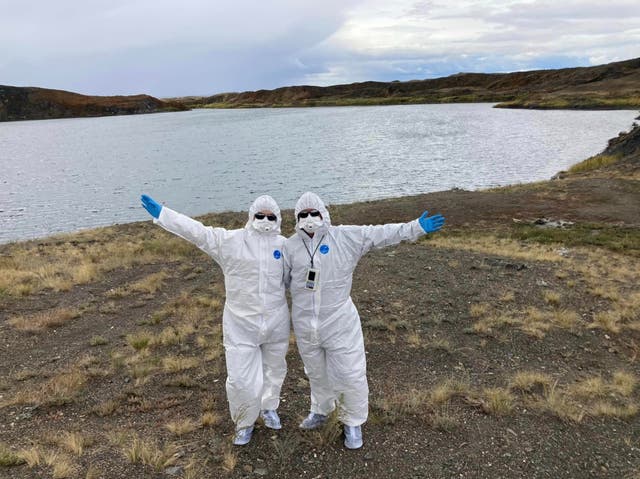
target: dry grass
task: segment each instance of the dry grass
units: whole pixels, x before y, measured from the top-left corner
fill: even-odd
[[[21,451],[17,454],[22,461],[30,468],[39,467],[48,467],[52,468],[52,477],[55,479],[64,479],[76,477],[78,470],[77,466],[65,455],[59,454],[54,452],[46,451],[36,446]]]
[[[604,380],[601,377],[597,376],[591,378],[583,379],[570,387],[570,391],[573,396],[578,397],[586,398],[586,399],[603,397],[608,394],[608,387]]]
[[[75,478],[78,471],[78,468],[68,457],[63,455],[54,454],[48,458],[47,463],[49,466],[53,468],[52,475],[53,479],[58,479]]]
[[[79,310],[67,308],[60,308],[47,311],[43,311],[31,316],[17,316],[9,319],[7,323],[21,331],[30,332],[40,332],[44,330],[61,326],[73,319],[78,318],[81,314]]]
[[[619,291],[615,288],[610,286],[596,286],[589,289],[589,293],[597,297],[610,300],[612,301],[616,301],[620,300],[620,295]]]
[[[555,273],[555,277],[558,279],[565,279],[569,276],[568,275],[567,271],[563,270],[557,270]]]
[[[17,454],[21,461],[23,461],[30,468],[36,467],[41,465],[45,463],[45,459],[46,453],[39,447],[33,446],[33,447],[19,451]]]
[[[81,433],[77,432],[65,432],[62,436],[60,440],[59,445],[65,449],[69,452],[79,456],[81,456],[86,448],[94,444],[94,439]]]
[[[510,389],[527,392],[533,392],[538,389],[542,391],[546,388],[550,387],[552,383],[552,378],[548,374],[534,371],[523,371],[514,375],[509,384]]]
[[[57,374],[35,389],[27,389],[17,392],[14,397],[1,404],[0,405],[31,404],[40,406],[43,405],[61,405],[73,402],[80,393],[87,380],[86,374],[76,369]]]
[[[578,324],[580,317],[577,312],[566,309],[555,309],[551,311],[544,311],[529,305],[524,311],[518,312],[511,311],[505,312],[498,312],[484,317],[472,325],[471,331],[481,335],[490,336],[495,336],[501,331],[509,327],[513,327],[530,336],[539,339],[543,339],[552,328],[572,329]]]
[[[578,313],[574,311],[566,309],[562,309],[560,310],[554,310],[551,314],[550,318],[554,325],[561,328],[568,329],[572,329],[578,324],[580,317]]]
[[[596,155],[574,165],[569,168],[568,173],[572,174],[585,172],[594,170],[613,164],[620,160],[621,155]]]
[[[124,269],[139,265],[150,264],[161,260],[172,261],[198,255],[198,250],[187,242],[160,230],[144,231],[124,237],[117,227],[111,227],[58,236],[47,240],[47,244],[19,244],[8,248],[7,253],[0,258],[0,290],[11,296],[26,296],[45,289],[51,289],[55,291],[66,291],[77,285],[98,281],[107,273],[117,269]]]
[[[470,306],[469,311],[470,316],[474,318],[478,318],[483,316],[490,310],[490,306],[486,303],[475,303]]]
[[[135,333],[127,335],[126,340],[129,345],[137,351],[145,349],[151,344],[153,337],[152,333],[145,331],[140,331]]]
[[[542,294],[544,300],[547,304],[554,305],[554,306],[559,304],[561,299],[561,295],[558,293],[554,291],[544,290]]]
[[[511,302],[515,301],[515,293],[512,291],[507,291],[501,296],[497,299],[501,302]]]
[[[510,392],[506,389],[500,388],[485,388],[483,391],[483,397],[482,404],[483,410],[489,414],[498,415],[505,415],[511,412],[514,407],[514,398]]]
[[[199,382],[189,374],[180,374],[167,380],[164,384],[168,386],[178,387],[185,388],[192,388],[200,386]]]
[[[312,445],[320,449],[323,449],[337,442],[338,438],[342,435],[342,427],[339,418],[339,408],[336,408],[329,416],[324,426],[317,430],[312,431],[311,435],[312,441]]]
[[[195,456],[191,456],[191,457],[187,463],[184,467],[184,471],[181,479],[200,479],[206,477],[206,471],[208,471],[208,459],[203,460],[199,459]]]
[[[177,419],[166,424],[165,427],[168,431],[177,436],[180,437],[194,431],[198,428],[198,424],[190,418],[185,418],[183,419]]]
[[[21,457],[19,453],[12,450],[4,443],[0,443],[0,467],[10,467],[18,465],[25,463],[25,459]]]
[[[166,272],[162,271],[160,272],[151,274],[140,280],[131,284],[129,287],[132,291],[154,294],[164,285],[165,281],[169,276]]]
[[[638,382],[637,378],[633,374],[623,371],[616,371],[613,376],[610,387],[614,392],[623,396],[630,396],[633,392],[637,386]]]
[[[161,471],[175,464],[178,459],[178,449],[176,445],[172,444],[167,444],[161,447],[155,441],[149,440],[144,440],[135,435],[128,444],[124,447],[123,452],[126,458],[133,463],[140,463],[151,467],[156,471]]]
[[[91,338],[89,342],[90,346],[94,347],[108,344],[108,340],[100,335],[96,335]]]
[[[188,357],[170,356],[162,359],[162,364],[165,372],[174,373],[179,372],[197,367],[200,363],[199,359],[195,357]]]
[[[565,259],[557,253],[558,245],[542,245],[531,243],[524,244],[515,240],[504,238],[500,238],[494,235],[488,234],[486,235],[474,232],[463,236],[455,236],[437,235],[429,238],[428,245],[436,247],[468,251],[483,253],[502,257],[506,257],[529,261],[563,262]]]
[[[412,332],[407,335],[407,344],[412,348],[416,348],[421,346],[422,344],[422,339],[420,333],[416,332]]]
[[[96,467],[92,465],[89,465],[84,479],[98,479],[103,476],[103,475],[100,470]]]
[[[450,378],[437,385],[430,391],[429,398],[430,402],[435,405],[441,405],[450,401],[454,397],[463,397],[472,395],[472,390],[468,381],[463,379],[458,379]]]
[[[230,473],[234,471],[238,463],[238,456],[236,452],[230,448],[229,448],[224,451],[222,462],[222,467],[225,472]]]
[[[603,417],[620,419],[625,420],[635,417],[638,413],[638,406],[635,404],[630,404],[618,405],[606,402],[597,402],[589,409],[589,414],[595,417]]]
[[[600,376],[587,377],[563,388],[559,387],[557,381],[552,385],[546,386],[541,400],[534,403],[534,407],[546,412],[550,413],[564,421],[577,423],[582,421],[585,417],[605,417],[626,420],[637,415],[639,411],[638,406],[631,397],[637,385],[637,379],[633,374],[623,371],[618,371],[608,380]]]
[[[451,403],[445,403],[436,409],[430,417],[429,419],[432,427],[436,430],[443,432],[450,432],[457,428],[460,424],[460,422],[453,413],[453,409]]]
[[[585,418],[585,411],[577,404],[572,401],[558,389],[557,382],[545,389],[542,399],[534,406],[539,409],[549,413],[565,422],[574,423],[579,423]]]
[[[425,348],[448,353],[452,353],[454,350],[454,348],[450,341],[444,338],[435,338],[423,344]]]
[[[592,322],[588,326],[589,329],[601,329],[605,331],[610,333],[617,334],[622,330],[620,314],[616,311],[603,311],[595,314]]]
[[[100,417],[104,417],[113,415],[118,409],[120,405],[118,401],[111,399],[97,405],[92,408],[92,412]]]
[[[219,425],[222,421],[222,417],[218,414],[209,410],[208,412],[203,413],[200,422],[201,426],[206,427],[213,427]]]
[[[478,321],[472,325],[472,330],[476,333],[489,336],[504,326],[512,326],[521,324],[521,321],[510,314],[504,313],[499,313],[497,314],[490,315]]]

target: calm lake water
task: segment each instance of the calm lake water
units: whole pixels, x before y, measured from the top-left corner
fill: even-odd
[[[287,109],[206,110],[148,115],[0,123],[0,242],[39,237],[91,227],[149,219],[147,214],[139,205],[139,195],[144,192],[184,214],[195,215],[213,211],[246,210],[257,194],[270,193],[283,208],[293,207],[300,194],[308,190],[316,191],[328,203],[341,203],[437,191],[454,187],[474,189],[546,179],[563,169],[603,150],[608,139],[631,127],[636,111],[539,111],[494,109],[488,104],[432,105]]]

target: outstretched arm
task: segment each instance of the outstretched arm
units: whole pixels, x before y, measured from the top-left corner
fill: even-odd
[[[354,242],[359,244],[360,248],[360,255],[363,255],[370,250],[397,244],[403,241],[414,241],[424,234],[438,231],[444,224],[444,217],[439,214],[429,217],[426,210],[420,218],[407,223],[395,223],[380,225],[356,226],[348,226],[340,227]]]
[[[221,240],[226,232],[224,228],[216,228],[205,226],[200,222],[160,204],[147,195],[141,195],[142,206],[154,217],[153,222],[166,230],[190,242],[217,260],[219,259],[219,249]]]

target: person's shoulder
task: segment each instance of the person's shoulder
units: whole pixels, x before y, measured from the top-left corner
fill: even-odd
[[[302,244],[302,240],[299,234],[295,232],[292,235],[285,239],[284,245],[289,245],[289,246],[298,244]]]
[[[360,225],[335,225],[335,226],[330,227],[329,232],[335,234],[351,234],[355,232],[358,232],[362,230],[362,226]]]
[[[234,229],[217,228],[215,229],[220,229],[223,234],[224,238],[231,240],[235,239],[244,238],[244,237],[246,233],[246,228]]]

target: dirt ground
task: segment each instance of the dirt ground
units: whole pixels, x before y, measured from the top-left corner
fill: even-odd
[[[640,252],[633,247],[617,252],[606,246],[547,244],[509,236],[515,227],[543,217],[591,227],[595,236],[604,228],[636,232],[640,229],[640,181],[592,175],[484,192],[450,191],[396,199],[330,207],[334,224],[399,222],[416,218],[425,208],[446,215],[446,230],[430,238],[369,253],[358,265],[351,293],[363,319],[370,391],[370,419],[363,428],[365,445],[355,452],[344,449],[338,425],[333,422],[320,432],[302,433],[296,425],[307,414],[309,388],[292,339],[280,410],[284,428],[276,432],[258,425],[251,443],[243,448],[230,446],[232,427],[226,407],[224,357],[219,346],[223,279],[220,271],[206,256],[194,249],[178,260],[160,260],[114,270],[101,278],[60,291],[45,289],[20,296],[0,294],[0,478],[64,477],[101,478],[231,477],[330,478],[337,477],[400,478],[640,478],[640,387],[635,384],[640,375],[640,296]],[[33,332],[21,330],[11,320],[61,308],[75,309],[81,312],[63,324]],[[169,238],[148,222],[114,227],[93,242],[123,241],[143,234]],[[12,257],[17,246],[37,253],[62,242],[79,249],[87,246],[82,238],[65,237],[0,247],[0,258]],[[165,273],[157,291],[116,290],[158,273]],[[207,215],[205,223],[239,227],[244,214]],[[291,211],[287,211],[286,233],[291,234]]]

